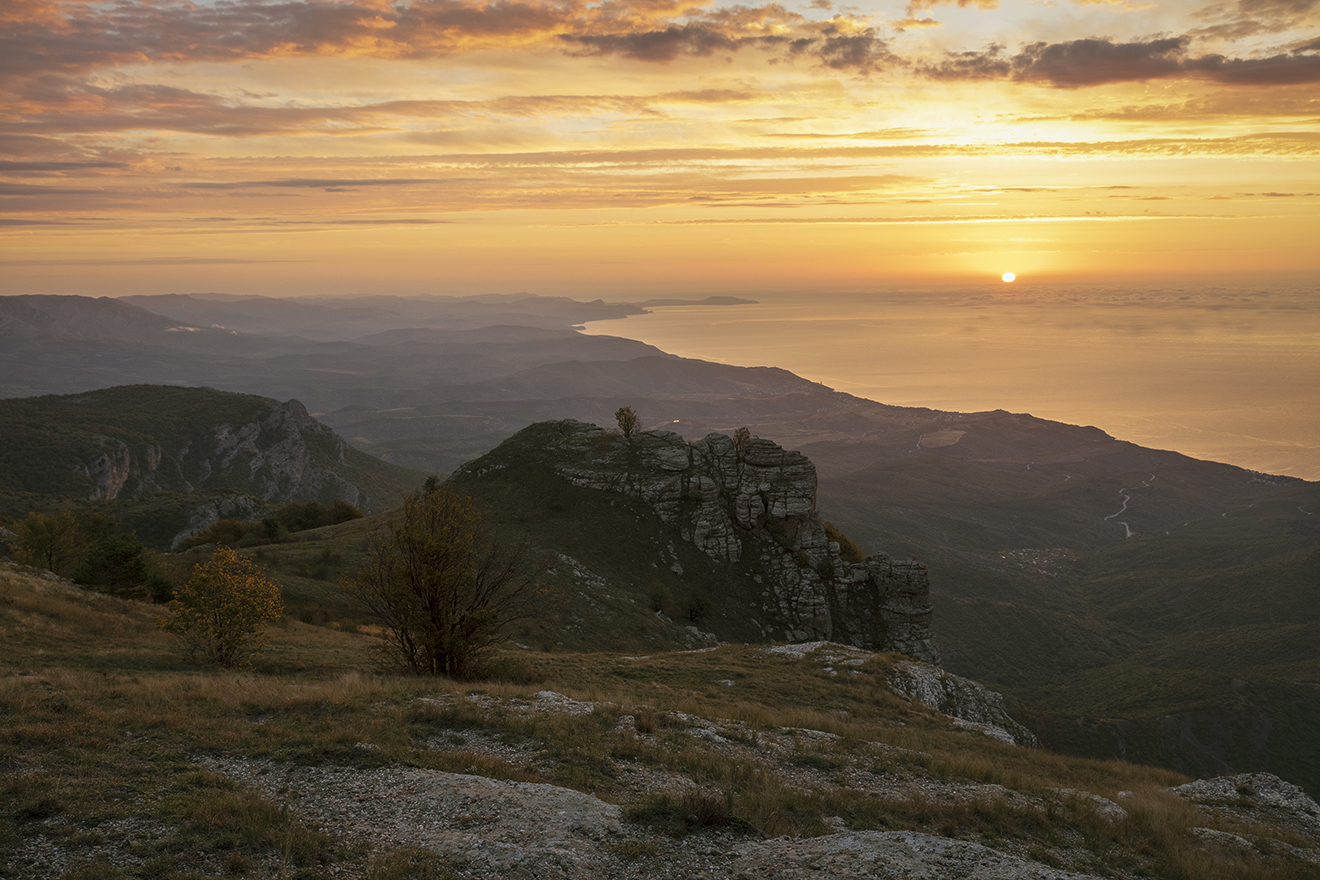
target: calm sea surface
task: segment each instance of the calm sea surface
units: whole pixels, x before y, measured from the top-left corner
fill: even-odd
[[[648,315],[588,324],[587,332],[632,337],[678,355],[747,366],[778,366],[836,389],[881,402],[967,412],[1000,408],[1075,424],[1094,425],[1121,439],[1268,472],[1320,480],[1320,294],[1314,289],[1150,289],[1048,288],[1019,284],[975,290],[926,290],[788,295],[745,293],[756,305],[657,307]]]

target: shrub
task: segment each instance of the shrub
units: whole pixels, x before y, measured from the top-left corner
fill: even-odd
[[[250,559],[239,555],[229,547],[217,547],[209,560],[196,566],[188,582],[176,590],[174,600],[168,605],[172,616],[158,620],[159,628],[179,636],[190,659],[202,658],[228,668],[247,665],[252,657],[267,641],[257,632],[263,624],[279,619],[283,612],[283,603],[278,585],[262,573]]]
[[[337,498],[331,504],[321,504],[315,501],[290,503],[258,521],[250,521],[228,518],[219,520],[201,532],[181,542],[177,549],[184,550],[207,544],[220,544],[232,547],[285,541],[288,534],[340,523],[363,517],[362,510]]]
[[[865,560],[865,555],[858,545],[831,522],[824,522],[823,526],[828,540],[839,544],[841,557],[847,562],[855,564],[862,564]]]
[[[684,612],[688,620],[695,623],[708,615],[712,607],[709,599],[703,594],[694,589],[689,595],[684,608]]]
[[[18,561],[62,575],[67,575],[78,566],[96,542],[111,538],[117,530],[115,524],[107,518],[98,514],[86,513],[74,514],[66,510],[48,515],[31,511],[16,526],[16,540],[14,544],[14,555]]]
[[[120,536],[101,541],[94,545],[83,563],[73,573],[72,578],[76,583],[94,590],[120,596],[136,595],[148,580],[149,576],[148,566],[143,554],[144,548],[136,539],[126,536]]]
[[[409,847],[391,851],[377,858],[371,865],[367,876],[369,880],[452,880],[454,875],[442,857],[436,853],[421,847]]]
[[[703,791],[687,791],[677,794],[665,791],[624,808],[623,816],[626,821],[648,826],[673,838],[681,838],[699,830],[722,827],[742,828],[744,824],[733,815],[731,798],[728,794],[718,795]]]

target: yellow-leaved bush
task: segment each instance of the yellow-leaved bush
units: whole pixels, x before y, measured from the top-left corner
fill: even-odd
[[[279,586],[261,571],[252,560],[225,546],[219,546],[208,560],[197,565],[187,583],[175,590],[174,598],[169,604],[170,616],[161,618],[158,623],[161,629],[178,636],[182,640],[185,652],[190,659],[210,661],[230,669],[248,665],[256,652],[268,642],[268,638],[258,632],[262,625],[280,619],[284,607]]]

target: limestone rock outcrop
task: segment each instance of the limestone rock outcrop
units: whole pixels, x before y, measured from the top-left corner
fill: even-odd
[[[270,399],[268,411],[241,423],[224,422],[193,430],[177,449],[164,449],[158,440],[147,435],[135,444],[116,437],[100,437],[90,455],[73,469],[93,482],[90,498],[109,500],[144,497],[165,492],[190,492],[217,489],[239,491],[273,504],[298,500],[341,500],[363,508],[367,501],[357,487],[332,471],[325,463],[344,463],[345,443],[329,428],[310,416],[299,400],[280,403]]]
[[[1002,741],[1033,747],[1040,746],[1037,737],[1008,714],[1002,695],[985,687],[981,683],[952,674],[929,664],[898,660],[889,668],[888,677],[891,688],[897,693],[952,717],[958,726],[975,729]]]
[[[1093,875],[1052,868],[1035,861],[1008,855],[975,843],[918,832],[853,831],[799,840],[780,839],[741,846],[730,872],[739,877],[755,877],[767,880],[803,880],[826,877],[842,880],[904,880],[908,878],[930,878],[934,880],[1099,880]]]
[[[839,544],[829,540],[816,507],[816,469],[808,457],[764,439],[746,437],[741,443],[723,434],[711,434],[691,444],[673,432],[649,431],[626,438],[582,422],[567,420],[544,425],[555,446],[555,472],[573,485],[625,494],[642,500],[710,558],[751,567],[764,592],[764,609],[777,623],[780,631],[764,633],[767,638],[793,641],[832,640],[873,650],[896,651],[933,663],[940,661],[932,630],[928,575],[923,564],[876,554],[860,562],[845,560]]]
[[[284,403],[272,402],[270,413],[265,419],[240,425],[222,424],[214,427],[199,453],[207,446],[213,447],[202,463],[205,471],[200,481],[202,487],[215,474],[242,474],[246,469],[246,479],[251,485],[249,492],[267,501],[283,501],[298,498],[321,499],[339,499],[358,506],[363,500],[358,488],[316,462],[308,441],[328,441],[336,445],[331,455],[341,464],[344,459],[344,442],[333,431],[310,416],[304,406],[296,399]]]
[[[1303,789],[1272,774],[1257,772],[1201,779],[1171,789],[1172,793],[1211,813],[1218,811],[1237,815],[1247,820],[1290,828],[1295,833],[1310,840],[1316,856],[1320,858],[1320,807]]]

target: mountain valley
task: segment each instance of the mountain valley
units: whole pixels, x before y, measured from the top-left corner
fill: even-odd
[[[634,307],[497,297],[472,305],[459,330],[452,315],[411,313],[407,328],[360,324],[360,304],[317,303],[313,322],[305,305],[237,298],[134,298],[128,301],[8,296],[0,300],[4,393],[12,396],[89,390],[127,381],[180,382],[298,401],[357,448],[425,473],[457,472],[532,422],[572,419],[609,426],[618,407],[633,406],[647,428],[674,432],[690,442],[747,427],[752,435],[807,455],[818,471],[817,508],[867,553],[918,559],[927,568],[939,650],[947,669],[1004,690],[1014,713],[1049,747],[1097,757],[1128,757],[1199,775],[1264,769],[1320,792],[1320,755],[1311,735],[1320,713],[1320,486],[1123,443],[1097,428],[1070,426],[1007,412],[955,413],[889,406],[842,394],[773,367],[743,368],[677,358],[631,340],[578,334],[572,324]],[[588,534],[546,508],[536,525],[561,541]],[[691,586],[665,582],[673,618]],[[292,316],[256,334],[262,316],[286,308]],[[288,335],[300,320],[316,327],[315,339]],[[620,578],[623,562],[595,573],[607,583]],[[634,630],[641,650],[647,643],[646,609]],[[576,641],[535,633],[537,647]],[[583,553],[609,559],[608,546]]]

